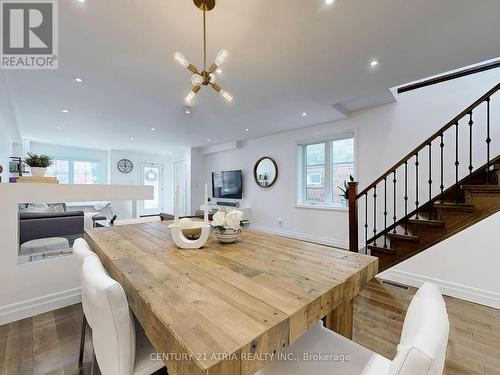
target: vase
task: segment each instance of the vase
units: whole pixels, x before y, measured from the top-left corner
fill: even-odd
[[[46,172],[47,168],[37,167],[31,167],[31,173],[33,177],[44,177]]]
[[[227,229],[223,232],[222,232],[218,229],[215,230],[215,235],[218,241],[222,243],[233,243],[239,238],[240,234],[240,230],[236,231],[231,229]]]

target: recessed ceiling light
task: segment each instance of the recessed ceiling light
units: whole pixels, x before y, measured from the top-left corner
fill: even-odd
[[[151,127],[151,131],[156,131],[157,129],[153,127],[152,129]]]
[[[325,0],[325,4],[330,5],[334,3],[336,1],[334,0]]]
[[[302,115],[302,117],[305,117],[309,114],[307,112],[303,112]]]
[[[247,128],[244,130],[247,132],[250,130]]]
[[[64,128],[60,126],[56,126],[56,129],[61,130]]]
[[[130,138],[130,141],[134,141],[134,138]]]
[[[186,110],[185,112],[186,114],[190,114],[192,112],[190,110]]]
[[[83,82],[83,79],[79,77],[75,77],[74,80],[79,83]]]
[[[62,109],[61,112],[64,113],[69,113],[69,110],[65,109]]]
[[[210,142],[210,139],[207,139],[208,142]]]
[[[217,74],[221,74],[222,73],[222,69],[221,68],[217,68],[216,71]]]
[[[83,3],[85,3],[85,0],[78,0],[78,2]]]
[[[378,60],[374,59],[376,60],[372,60],[370,63],[371,68],[372,67],[376,67],[379,63]]]

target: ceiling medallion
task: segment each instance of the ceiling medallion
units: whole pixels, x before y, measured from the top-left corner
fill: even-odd
[[[228,102],[233,101],[233,96],[219,85],[215,83],[217,71],[218,68],[222,65],[229,55],[227,50],[223,49],[220,50],[217,55],[214,63],[207,69],[207,58],[206,35],[206,12],[212,10],[215,6],[215,0],[193,0],[194,4],[201,10],[203,11],[203,37],[204,59],[204,65],[202,73],[193,65],[179,52],[174,52],[174,59],[187,69],[192,72],[191,82],[193,86],[191,90],[185,98],[184,103],[190,107],[194,98],[200,90],[202,85],[211,87]]]

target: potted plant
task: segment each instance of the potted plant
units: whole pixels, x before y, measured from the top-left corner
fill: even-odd
[[[347,202],[349,199],[349,188],[348,181],[344,181],[343,186],[344,187],[338,187],[338,188],[341,192],[340,197],[342,198],[342,202],[343,206],[347,206]],[[354,182],[354,178],[351,174],[349,177],[349,181],[352,182]]]
[[[243,212],[236,210],[232,210],[220,209],[213,215],[213,219],[211,223],[214,228],[215,235],[219,242],[224,243],[233,243],[238,239],[241,232],[241,221],[243,216]]]
[[[29,166],[31,170],[32,176],[37,177],[44,177],[46,170],[53,162],[53,158],[47,155],[43,154],[39,155],[31,153],[27,153],[28,157],[23,161]]]

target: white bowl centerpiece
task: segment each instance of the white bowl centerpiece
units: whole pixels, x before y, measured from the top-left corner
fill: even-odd
[[[219,242],[224,243],[232,243],[236,241],[239,237],[241,232],[241,221],[243,216],[243,212],[236,210],[232,210],[220,209],[213,215],[213,219],[211,223],[214,228],[215,235]]]

